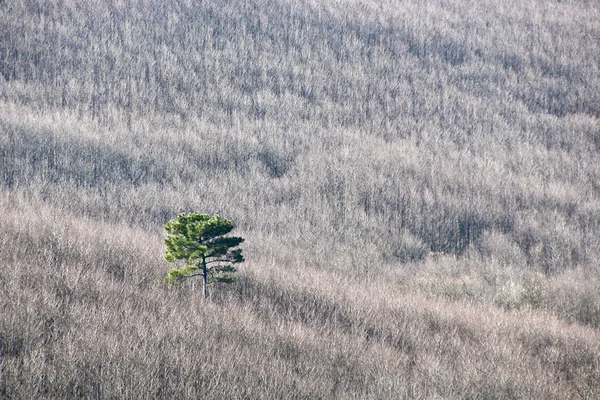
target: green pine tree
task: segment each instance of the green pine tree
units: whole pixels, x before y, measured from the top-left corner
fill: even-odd
[[[231,283],[235,281],[233,274],[236,270],[233,264],[243,262],[242,250],[236,247],[245,240],[240,237],[232,237],[224,236],[233,230],[233,225],[229,220],[216,215],[201,214],[195,212],[179,215],[174,219],[165,224],[164,228],[168,236],[164,239],[166,260],[172,262],[179,260],[185,260],[185,265],[169,270],[164,280],[167,283],[175,283],[191,277],[202,276],[203,280],[203,296],[208,297],[208,285],[217,282]]]

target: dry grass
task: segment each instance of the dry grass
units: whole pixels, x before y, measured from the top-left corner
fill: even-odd
[[[600,397],[600,127],[598,5],[592,2],[516,2],[454,1],[392,2],[182,1],[41,3],[11,0],[0,3],[0,310],[0,398],[356,398],[594,399]],[[237,223],[236,233],[246,238],[239,283],[214,288],[210,301],[204,301],[194,281],[173,289],[160,283],[168,267],[162,253],[162,225],[178,213],[191,210],[224,215]]]

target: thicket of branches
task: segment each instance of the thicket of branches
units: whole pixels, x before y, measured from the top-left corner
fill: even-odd
[[[0,384],[0,395],[40,396],[41,381],[29,380],[21,387],[9,378],[44,371],[47,386],[53,370],[78,387],[90,387],[66,369],[71,355],[51,349],[57,330],[91,332],[83,310],[124,290],[141,311],[135,322],[158,317],[154,300],[165,265],[160,260],[162,225],[179,213],[192,210],[228,215],[246,239],[248,264],[236,289],[226,290],[219,309],[239,313],[263,328],[269,345],[245,344],[270,360],[285,358],[291,375],[270,384],[286,393],[293,382],[312,398],[317,393],[306,384],[319,373],[310,367],[322,363],[331,367],[327,385],[332,385],[339,370],[361,377],[335,396],[392,397],[394,392],[379,392],[398,370],[408,373],[416,358],[421,364],[407,380],[389,386],[432,395],[501,397],[510,391],[542,398],[593,394],[598,382],[598,351],[590,344],[600,323],[600,114],[600,11],[594,2],[502,2],[469,1],[375,2],[288,2],[284,0],[208,1],[43,2],[11,0],[0,3],[0,189],[6,211],[0,218],[3,244],[0,300],[21,316],[0,320],[0,363],[6,372]],[[461,351],[484,355],[464,336],[485,337],[472,318],[439,320],[453,306],[467,311],[479,306],[498,319],[497,308],[533,312],[521,338],[504,359],[500,348],[515,341],[489,325],[498,346],[496,372],[506,375],[506,387],[477,392],[476,374],[466,365],[450,366],[450,359],[424,351],[433,345],[418,338],[444,324],[464,347]],[[431,302],[405,311],[415,325],[408,338],[381,321],[399,312],[396,303],[378,306],[377,322],[340,312],[357,308],[359,315],[375,305],[350,299],[360,287],[372,296],[427,299]],[[307,322],[312,319],[328,322],[324,329],[348,340],[349,352],[330,353],[331,360],[318,359],[309,345],[287,331],[276,333],[281,321],[302,327],[304,338],[323,333]],[[402,354],[401,365],[388,365],[390,375],[373,382],[368,396],[357,387],[381,372],[355,358],[364,337],[376,338],[378,354]],[[560,327],[540,328],[543,313],[584,326],[580,345],[563,344]],[[181,376],[188,358],[183,350],[179,357],[163,354],[165,361],[145,359],[152,376]],[[531,372],[521,385],[512,367],[518,363],[542,368],[545,381]],[[223,373],[233,396],[252,397],[256,394],[235,392],[251,378]],[[152,393],[171,387],[175,397],[195,397],[181,385],[164,381]],[[437,359],[446,375],[438,384],[425,383]],[[343,288],[329,296],[336,285],[302,288],[319,275]],[[148,353],[173,331],[164,328],[145,343]],[[45,323],[36,320],[31,298],[43,303],[48,315]],[[82,363],[110,366],[95,349]],[[278,269],[285,271],[280,283],[259,284]],[[249,328],[233,322],[222,329],[246,335]],[[211,391],[209,373],[197,391]],[[190,309],[181,307],[181,333]],[[551,338],[540,344],[532,341],[538,332]],[[114,371],[100,385],[105,389],[113,384]],[[42,210],[40,230],[34,230],[37,210]],[[18,360],[27,360],[32,369],[24,372]],[[79,225],[99,227],[86,235]],[[260,376],[270,370],[246,366]],[[110,239],[121,235],[131,246]],[[129,323],[121,321],[118,329],[129,330]],[[92,338],[78,345],[94,347]],[[308,370],[292,373],[294,364]],[[175,303],[178,296],[162,291]],[[143,390],[130,387],[132,397]]]

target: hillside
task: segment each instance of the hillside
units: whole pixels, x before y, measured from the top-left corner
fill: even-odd
[[[357,1],[217,0],[47,1],[8,0],[0,5],[0,310],[0,398],[372,398],[594,399],[600,396],[600,8],[596,2],[447,0],[361,2]],[[172,289],[160,281],[170,266],[163,258],[163,224],[184,210],[221,214],[236,223],[235,233],[246,239],[238,283],[213,289],[206,302],[194,281]]]

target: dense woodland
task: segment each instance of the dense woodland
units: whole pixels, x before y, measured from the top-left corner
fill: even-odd
[[[0,311],[0,398],[423,399],[594,399],[600,397],[600,7],[596,1],[380,0],[203,0],[68,1],[0,0]],[[207,301],[197,281],[169,287],[161,281],[171,265],[164,260],[164,224],[181,212],[217,213],[235,222],[245,256],[236,284],[212,286]]]

